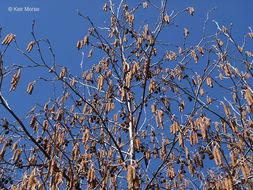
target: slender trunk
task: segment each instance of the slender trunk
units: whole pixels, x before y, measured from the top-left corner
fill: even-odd
[[[131,104],[128,96],[128,102],[127,102],[129,113],[129,141],[130,139],[129,148],[130,160],[130,164],[133,165],[135,158],[134,142],[134,132],[133,117],[132,113]]]

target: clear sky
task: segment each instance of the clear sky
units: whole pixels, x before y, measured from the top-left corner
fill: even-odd
[[[38,38],[42,38],[49,39],[56,55],[56,64],[66,66],[71,69],[72,73],[80,75],[81,51],[77,51],[76,46],[76,42],[83,39],[86,34],[89,27],[89,23],[77,14],[78,10],[84,15],[88,15],[94,22],[97,26],[103,26],[105,20],[109,21],[108,14],[102,11],[105,0],[63,0],[59,1],[53,0],[0,0],[0,27],[2,27],[1,36],[1,42],[7,33],[12,33],[16,35],[16,39],[21,49],[25,50],[28,43],[32,40],[31,29],[33,18],[36,22],[35,29]],[[216,27],[212,20],[214,19],[225,26],[229,27],[230,23],[233,23],[233,29],[232,33],[239,44],[243,42],[243,36],[249,32],[248,27],[252,27],[253,11],[252,13],[253,0],[245,0],[241,1],[235,0],[176,0],[172,1],[168,1],[167,11],[169,15],[173,10],[178,11],[190,6],[195,8],[194,18],[188,15],[190,14],[185,14],[178,17],[176,23],[180,26],[173,29],[169,32],[161,35],[168,41],[174,42],[178,39],[174,38],[173,32],[183,32],[184,27],[188,28],[191,33],[191,41],[196,43],[200,38],[207,11],[215,7],[217,9],[211,14],[207,30],[211,33],[216,32]],[[49,99],[48,89],[46,83],[40,83],[40,88],[35,88],[34,92],[35,96],[31,96],[26,93],[26,88],[29,82],[35,80],[39,77],[32,69],[28,69],[22,74],[20,84],[15,92],[9,93],[10,83],[10,79],[7,80],[7,88],[4,94],[9,103],[21,117],[25,116],[25,113],[30,110],[35,103],[39,103],[43,104]],[[13,64],[24,65],[29,62],[26,58],[16,51],[14,45],[11,45],[4,57],[5,66]],[[154,12],[150,12],[147,8],[145,15],[138,20],[135,24],[142,24],[145,20],[154,19]],[[52,60],[47,48],[45,48],[45,54],[49,62]],[[135,4],[136,1],[130,0],[128,4]],[[88,55],[88,50],[84,50],[84,54]],[[86,64],[86,70],[91,65]],[[252,49],[252,42],[248,48]],[[0,47],[0,51],[3,51],[3,47]],[[2,113],[2,108],[0,108],[0,113]],[[114,1],[118,4],[119,0]]]

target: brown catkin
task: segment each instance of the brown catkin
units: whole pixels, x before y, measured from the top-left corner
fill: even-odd
[[[78,50],[82,49],[83,45],[83,41],[78,41],[77,44],[77,46],[76,46]]]
[[[84,42],[83,40],[84,44],[85,45],[89,45],[89,36],[87,34],[84,38]]]
[[[66,72],[66,68],[64,67],[62,67],[62,69],[59,75],[59,79],[63,79],[63,77],[64,77]]]
[[[7,143],[5,143],[2,148],[0,154],[0,162],[2,160],[6,151],[6,149]]]
[[[30,96],[32,94],[34,87],[33,83],[30,82],[27,88],[27,92]]]
[[[192,17],[194,13],[194,11],[195,11],[193,7],[189,7],[189,12]]]
[[[143,2],[143,7],[145,10],[148,6],[148,2],[146,1],[147,2]]]
[[[3,41],[2,41],[1,45],[5,45],[10,36],[10,34],[7,34]]]
[[[133,166],[129,165],[127,171],[128,169],[127,176],[128,189],[131,190],[133,189],[134,173],[135,172]]]
[[[180,132],[178,137],[179,141],[179,146],[184,147],[184,142],[183,137],[181,132]]]
[[[250,107],[251,106],[253,105],[253,96],[251,92],[249,87],[247,87],[246,92],[246,99]]]
[[[189,30],[186,28],[184,28],[184,34],[186,38],[189,34]]]
[[[12,151],[15,151],[17,149],[18,145],[19,142],[17,141],[13,144],[12,149]]]
[[[106,11],[107,11],[108,7],[108,4],[106,2],[103,7],[103,10]]]
[[[167,15],[165,15],[164,20],[168,25],[170,21],[170,17]]]
[[[196,64],[198,63],[198,59],[199,59],[198,55],[195,50],[192,50],[191,55],[193,58]],[[189,35],[189,30],[188,33]],[[186,30],[185,32],[187,32]]]
[[[36,42],[31,41],[28,45],[26,50],[27,52],[31,52],[31,50],[32,50],[35,43]]]

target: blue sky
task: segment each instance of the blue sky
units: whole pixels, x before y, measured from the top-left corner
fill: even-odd
[[[51,41],[56,57],[56,63],[71,68],[72,72],[77,74],[80,70],[81,52],[75,48],[77,41],[83,39],[83,36],[87,34],[87,29],[90,27],[87,21],[77,15],[77,9],[84,15],[89,15],[97,25],[103,26],[104,20],[108,18],[108,14],[102,11],[102,7],[105,1],[101,0],[76,0],[72,1],[64,0],[60,1],[52,0],[0,0],[0,25],[3,29],[2,32],[2,38],[9,33],[15,33],[17,42],[24,51],[28,43],[32,40],[31,31],[32,20],[36,19],[36,33],[38,38],[46,38]],[[233,30],[232,34],[235,36],[235,40],[242,43],[243,35],[249,32],[248,26],[252,26],[253,11],[252,13],[253,0],[242,0],[244,1],[232,0],[179,0],[175,1],[169,1],[167,10],[169,15],[174,9],[176,11],[191,6],[195,8],[194,18],[188,15],[190,14],[185,14],[178,17],[176,21],[179,27],[173,29],[170,35],[163,34],[168,41],[176,40],[172,32],[183,32],[183,28],[186,27],[190,30],[192,42],[197,42],[200,38],[200,36],[207,11],[216,6],[216,11],[210,15],[210,20],[214,19],[218,21],[220,24],[224,24],[228,27],[230,23],[233,23]],[[26,111],[20,101],[16,101],[16,95],[20,94],[23,99],[30,102],[31,96],[24,93],[27,85],[31,80],[35,80],[37,76],[31,77],[32,73],[30,69],[27,74],[22,75],[23,86],[17,88],[16,92],[7,95],[11,105],[15,106],[18,112],[22,114]],[[11,46],[4,58],[6,64],[25,64],[28,60],[16,52],[14,46]],[[26,7],[39,8],[39,12],[14,11],[15,7]],[[210,21],[207,30],[211,32],[215,31],[216,26]],[[153,19],[155,13],[147,11],[147,19]],[[48,96],[41,92],[39,100],[47,100]],[[29,109],[39,99],[35,98],[34,102],[26,108]],[[130,5],[137,1],[130,0]],[[83,52],[87,55],[89,52]],[[11,6],[12,11],[9,10]],[[42,86],[47,84],[41,84]]]
[[[15,33],[17,41],[21,49],[25,50],[28,43],[32,40],[31,29],[33,19],[36,19],[35,31],[38,38],[42,38],[49,39],[56,55],[56,64],[66,66],[71,69],[72,73],[80,75],[81,51],[77,51],[76,46],[76,42],[83,39],[87,32],[89,25],[87,21],[77,15],[78,10],[84,15],[88,15],[94,22],[97,26],[103,26],[104,20],[109,20],[109,15],[101,10],[106,1],[98,0],[78,0],[70,1],[64,0],[60,1],[52,0],[0,0],[0,26],[3,28],[1,33],[2,37],[1,42],[7,33]],[[178,25],[162,35],[167,42],[176,42],[177,38],[174,37],[174,33],[183,33],[184,26],[190,30],[191,40],[193,44],[197,43],[200,38],[207,11],[215,7],[216,11],[211,14],[209,23],[206,30],[213,34],[216,30],[216,25],[210,21],[214,19],[220,23],[228,27],[230,23],[233,23],[233,29],[232,33],[236,41],[240,44],[243,40],[243,36],[249,32],[248,27],[252,27],[252,22],[253,14],[252,10],[253,4],[252,0],[239,1],[235,0],[178,0],[168,2],[167,10],[169,15],[173,10],[178,11],[190,6],[195,8],[195,12],[193,17],[186,13],[178,17],[176,21]],[[27,95],[26,90],[28,83],[39,78],[34,70],[28,69],[22,74],[20,83],[15,92],[9,93],[10,83],[10,78],[4,82],[7,84],[4,94],[10,106],[22,117],[32,108],[35,103],[39,103],[44,104],[50,96],[47,83],[40,83],[40,88],[35,87],[33,96]],[[14,64],[23,65],[29,64],[27,59],[15,50],[13,43],[9,48],[4,57],[5,66]],[[141,17],[135,24],[142,23],[146,19],[154,19],[154,12],[150,12],[147,8],[145,16]],[[32,12],[22,11],[15,11],[16,8],[23,8],[25,7],[37,8],[39,11]],[[85,69],[89,69],[93,61],[85,59]],[[45,55],[49,62],[52,60],[48,51],[47,47],[45,47]],[[83,54],[88,55],[89,50],[85,49]],[[129,0],[130,5],[137,1]],[[252,49],[252,44],[251,42],[248,48]],[[31,53],[32,57],[39,58]],[[0,47],[0,51],[3,51],[3,47]],[[2,113],[2,108],[0,108],[0,113]]]
[[[109,14],[101,10],[105,2],[102,0],[76,0],[72,1],[64,0],[60,1],[52,0],[0,0],[0,25],[2,29],[0,42],[2,41],[6,34],[11,33],[16,34],[16,39],[21,49],[25,50],[29,42],[32,40],[31,29],[33,19],[36,19],[35,31],[38,38],[49,39],[56,55],[56,64],[68,67],[74,75],[81,75],[80,68],[80,64],[82,56],[81,51],[76,50],[76,44],[78,40],[82,40],[87,33],[89,27],[89,23],[77,14],[78,10],[84,15],[88,15],[97,26],[104,26],[104,21],[109,22]],[[242,1],[232,0],[178,0],[176,1],[168,1],[167,11],[169,15],[173,11],[181,10],[190,6],[195,8],[195,12],[193,17],[186,13],[179,16],[176,20],[178,27],[170,27],[161,35],[161,39],[173,43],[177,42],[182,44],[182,37],[179,38],[175,36],[183,36],[183,30],[186,26],[190,31],[190,44],[195,45],[199,41],[202,33],[203,24],[206,18],[207,11],[215,7],[217,9],[210,16],[210,20],[207,26],[207,31],[211,34],[216,33],[216,27],[212,20],[214,19],[220,23],[228,27],[230,23],[233,23],[233,29],[232,33],[235,39],[240,45],[243,41],[243,36],[249,32],[248,27],[252,27],[253,11],[252,13],[253,0],[246,0]],[[31,96],[26,93],[27,85],[38,78],[38,74],[47,75],[48,73],[41,73],[34,69],[27,69],[22,72],[21,79],[17,88],[14,92],[9,93],[10,83],[11,78],[6,78],[3,93],[9,104],[20,117],[24,117],[29,110],[37,103],[42,105],[47,102],[51,95],[50,87],[45,81],[35,85],[34,94]],[[17,52],[13,44],[11,44],[3,59],[6,66],[14,64],[21,65],[28,65],[31,63],[24,56]],[[145,9],[145,15],[135,21],[135,25],[142,24],[143,26],[143,21],[148,20],[154,21],[155,13]],[[87,60],[89,49],[83,49],[85,56],[84,64],[85,70],[90,68],[94,61],[99,61],[94,58]],[[22,11],[15,11],[16,8],[23,8],[28,7],[39,9],[39,11],[32,12]],[[43,52],[49,64],[53,61],[46,45]],[[30,55],[38,60],[38,56],[31,51]],[[134,6],[136,1],[130,0],[129,4]],[[252,41],[247,48],[252,51]],[[0,106],[0,112],[2,116],[3,111]],[[136,12],[137,16],[143,14]],[[3,52],[3,45],[0,49]]]

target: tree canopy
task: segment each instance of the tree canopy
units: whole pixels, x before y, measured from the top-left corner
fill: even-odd
[[[223,25],[209,18],[215,13],[214,8],[207,13],[202,31],[197,42],[191,39],[192,33],[187,27],[183,27],[182,33],[173,33],[175,40],[171,43],[166,36],[171,28],[177,28],[177,17],[194,17],[195,7],[187,7],[182,10],[169,12],[166,0],[162,0],[158,2],[149,0],[133,4],[122,0],[117,4],[110,0],[97,10],[102,11],[110,18],[104,22],[104,26],[97,26],[90,17],[78,12],[83,21],[89,24],[89,28],[81,39],[76,42],[76,49],[82,57],[79,73],[73,74],[70,67],[58,64],[51,40],[41,38],[40,33],[36,31],[36,20],[32,24],[32,41],[27,43],[27,49],[22,49],[14,32],[3,34],[0,58],[0,100],[1,108],[0,149],[0,186],[4,189],[125,189],[133,190],[142,189],[250,189],[253,185],[252,173],[253,155],[253,132],[253,86],[252,53],[251,53],[253,33],[251,29],[242,34],[243,43],[236,42],[232,35],[233,27]],[[25,91],[32,96],[40,96],[39,91],[33,92],[37,88],[47,89],[51,95],[47,102],[39,102],[22,117],[15,113],[15,107],[8,106],[8,98],[22,82],[22,72],[32,68],[37,78],[29,83]],[[27,65],[11,65],[5,62],[5,57],[10,47],[15,47],[17,53],[27,58]],[[211,22],[216,30],[211,35],[206,26]],[[145,18],[146,10],[154,13],[153,18]],[[46,88],[41,87],[42,82],[48,84]],[[87,65],[85,61],[92,63]]]

